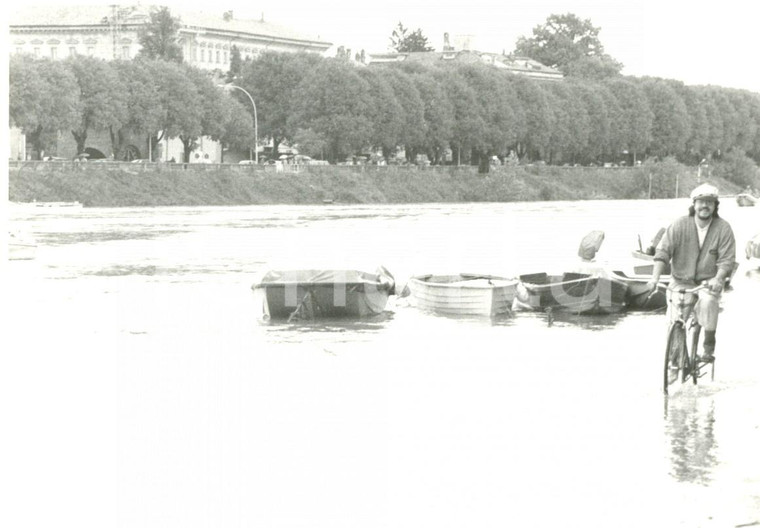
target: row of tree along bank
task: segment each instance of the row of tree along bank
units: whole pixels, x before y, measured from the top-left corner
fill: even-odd
[[[280,143],[296,145],[302,154],[336,163],[355,155],[380,152],[389,159],[402,151],[411,162],[423,153],[434,163],[476,164],[486,172],[493,155],[503,159],[513,153],[522,162],[543,161],[551,165],[635,161],[672,156],[687,164],[718,160],[732,151],[760,162],[760,93],[709,86],[688,86],[674,80],[612,76],[602,79],[569,78],[562,81],[539,81],[478,63],[406,63],[358,67],[344,60],[313,55],[268,52],[237,66],[228,79],[251,94],[258,109],[258,137],[272,142],[275,156]],[[221,142],[225,148],[244,149],[253,145],[253,108],[242,92],[225,93],[206,73],[187,65],[147,59],[106,62],[80,56],[59,62],[14,55],[10,59],[9,113],[12,126],[20,127],[38,152],[50,150],[60,131],[72,132],[79,152],[84,152],[92,130],[109,130],[115,160],[128,155],[129,136],[148,137],[154,153],[164,137],[182,140],[185,162],[204,136]]]
[[[77,202],[93,207],[144,206],[173,206],[336,203],[353,204],[453,202],[496,202],[556,200],[673,198],[686,196],[697,183],[697,170],[670,160],[660,163],[646,163],[637,167],[605,168],[596,167],[504,166],[494,168],[485,176],[471,166],[426,168],[377,166],[321,166],[303,167],[299,173],[270,171],[267,167],[227,165],[206,166],[154,164],[136,167],[121,163],[107,170],[103,164],[12,163],[9,170],[9,199],[14,202]],[[724,195],[741,192],[742,186],[726,180],[717,171],[708,178],[718,185]],[[760,178],[755,174],[755,185],[760,187]]]

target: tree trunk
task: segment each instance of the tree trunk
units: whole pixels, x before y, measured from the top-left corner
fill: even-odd
[[[478,158],[478,174],[485,174],[489,173],[490,167],[490,162],[489,155],[480,151],[477,152]]]
[[[72,133],[76,142],[77,148],[77,155],[84,153],[87,137],[87,129],[79,132],[72,130]]]

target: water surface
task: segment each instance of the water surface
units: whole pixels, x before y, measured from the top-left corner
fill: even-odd
[[[742,247],[760,228],[760,211],[722,203],[721,213],[736,230],[741,267],[722,303],[715,381],[681,387],[665,398],[660,388],[665,326],[663,313],[629,313],[596,318],[558,314],[550,326],[544,314],[518,313],[493,319],[442,317],[419,312],[405,300],[392,298],[384,315],[358,322],[259,323],[250,287],[257,274],[272,268],[352,268],[370,271],[383,264],[402,282],[415,273],[478,272],[508,275],[565,269],[575,264],[580,238],[594,228],[607,233],[598,260],[624,265],[640,234],[644,246],[660,227],[685,212],[688,203],[676,200],[366,206],[309,206],[81,209],[13,208],[10,227],[33,235],[39,243],[36,260],[6,262],[5,355],[3,400],[8,403],[12,485],[8,498],[28,527],[75,522],[80,526],[454,527],[471,526],[736,526],[760,521],[760,366],[756,334],[760,273],[745,266]]]

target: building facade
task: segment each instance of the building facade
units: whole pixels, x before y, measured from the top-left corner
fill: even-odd
[[[14,54],[26,54],[58,60],[73,56],[84,55],[106,60],[133,59],[140,51],[139,32],[150,19],[150,11],[157,6],[73,5],[69,6],[37,6],[12,10],[9,14],[9,53]],[[233,45],[238,49],[243,59],[254,58],[264,51],[326,53],[333,43],[295,33],[284,27],[262,20],[236,19],[232,10],[218,15],[206,13],[178,11],[172,9],[170,13],[180,21],[179,38],[185,63],[210,72],[216,70],[225,73],[229,70]],[[107,157],[110,150],[110,140],[107,134],[95,132],[87,143],[94,151]],[[162,160],[181,159],[181,143],[177,140],[167,140],[158,153]],[[202,159],[221,160],[221,147],[205,137],[201,144],[202,152],[197,152]],[[76,153],[72,138],[63,136],[59,142],[57,156],[70,157]],[[11,159],[25,159],[27,155],[23,141],[13,140],[11,146]],[[142,158],[150,154],[140,145],[134,145]]]

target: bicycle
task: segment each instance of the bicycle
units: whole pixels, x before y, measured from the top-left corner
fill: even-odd
[[[697,353],[701,331],[701,326],[696,316],[696,302],[687,319],[684,319],[684,309],[693,303],[686,301],[687,295],[697,294],[700,290],[709,288],[703,284],[691,289],[682,288],[671,290],[671,298],[669,302],[674,312],[669,325],[665,357],[663,385],[664,393],[668,395],[668,388],[680,378],[683,384],[690,376],[696,385],[699,378],[707,375],[706,365],[711,365],[710,373],[712,381],[714,379],[714,358],[707,362],[702,360]]]

